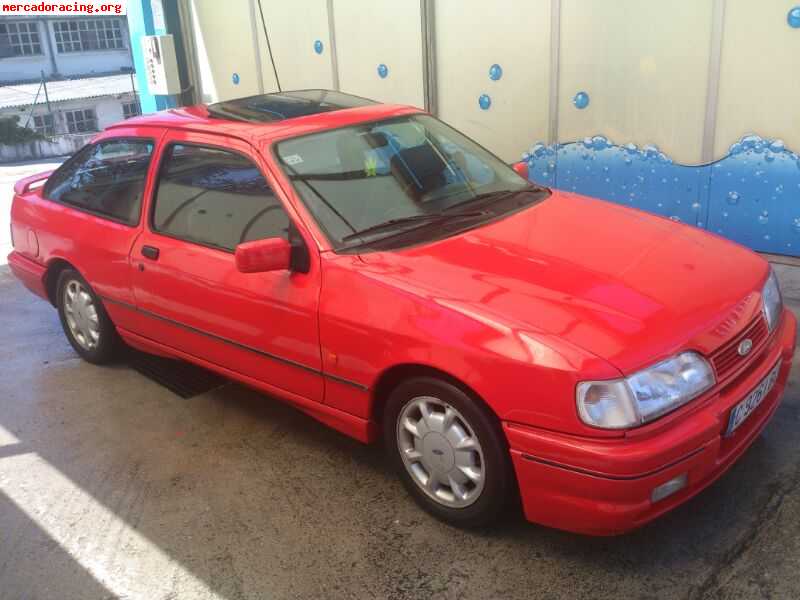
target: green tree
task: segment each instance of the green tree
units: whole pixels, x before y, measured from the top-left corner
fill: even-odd
[[[19,125],[20,116],[0,117],[0,144],[6,144],[11,145],[23,142],[38,140],[43,140],[46,138],[36,131]]]

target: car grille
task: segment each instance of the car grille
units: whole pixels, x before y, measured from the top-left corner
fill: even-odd
[[[761,313],[738,335],[711,355],[711,361],[716,372],[717,381],[723,381],[757,355],[768,336],[768,326]],[[747,355],[741,356],[738,351],[739,344],[744,340],[749,338],[752,342],[752,348]]]

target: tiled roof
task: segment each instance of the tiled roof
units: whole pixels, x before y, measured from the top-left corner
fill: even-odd
[[[121,74],[68,80],[52,81],[46,83],[48,96],[51,103],[69,100],[124,94],[132,91],[132,79],[130,74]],[[39,90],[40,83],[31,83],[0,86],[0,109],[11,107],[28,106],[35,102],[45,104],[44,90]],[[39,96],[36,100],[37,90],[39,91]]]

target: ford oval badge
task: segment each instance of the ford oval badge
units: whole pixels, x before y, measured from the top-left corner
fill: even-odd
[[[751,339],[747,338],[740,342],[738,346],[738,354],[741,356],[746,356],[752,350],[753,343]]]

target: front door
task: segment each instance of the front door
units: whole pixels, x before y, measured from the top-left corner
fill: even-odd
[[[265,169],[256,151],[243,142],[187,132],[171,132],[162,143],[158,179],[151,195],[146,228],[132,249],[134,293],[140,316],[137,333],[153,340],[290,393],[321,402],[323,397],[317,315],[320,279],[318,262],[312,260],[308,273],[285,271],[245,274],[237,270],[233,253],[237,243],[273,237],[289,238],[291,222],[270,173]]]

